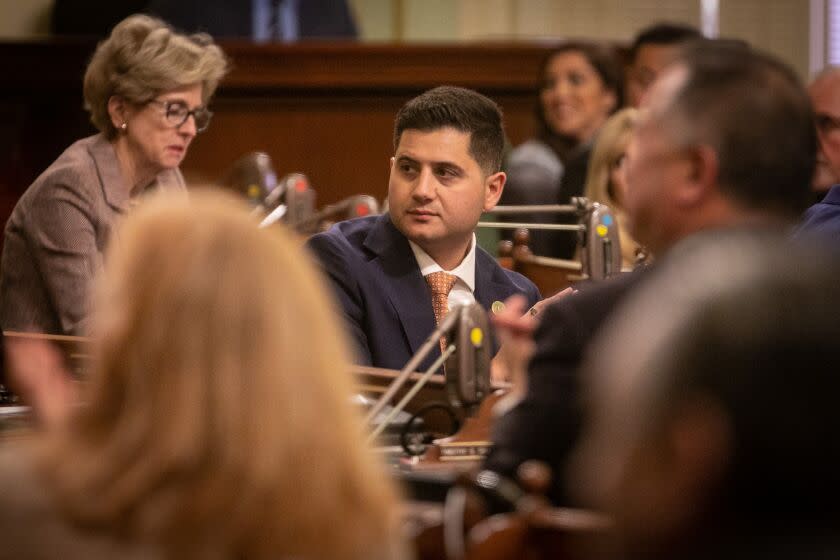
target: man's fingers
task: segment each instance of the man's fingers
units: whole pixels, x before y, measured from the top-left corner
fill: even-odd
[[[532,315],[538,315],[544,311],[547,306],[577,291],[570,287],[568,287],[552,296],[544,299],[536,303],[528,312]]]

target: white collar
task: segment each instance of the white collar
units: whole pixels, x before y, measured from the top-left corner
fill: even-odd
[[[471,292],[474,292],[475,288],[476,236],[472,234],[470,247],[466,255],[459,265],[453,269],[445,272],[455,275],[459,279],[468,287]],[[433,260],[425,251],[409,239],[408,241],[420,269],[422,276],[426,276],[434,272],[443,271],[445,270]]]

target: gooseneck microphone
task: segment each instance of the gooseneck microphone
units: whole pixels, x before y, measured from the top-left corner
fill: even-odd
[[[371,408],[366,418],[366,423],[371,424],[394,397],[423,360],[435,349],[439,347],[441,337],[445,338],[446,346],[444,352],[422,375],[396,406],[391,409],[385,419],[377,424],[369,436],[371,440],[376,438],[436,372],[446,363],[445,371],[448,395],[454,406],[470,406],[479,402],[490,392],[490,338],[487,328],[488,321],[485,310],[476,302],[457,306],[450,310],[438,326],[427,338],[390,385]]]
[[[282,220],[289,227],[296,229],[298,224],[310,219],[314,212],[315,198],[315,192],[312,188],[307,177],[301,173],[291,173],[282,177],[275,189],[268,193],[262,205],[267,213],[261,222],[259,227],[267,227]]]
[[[370,215],[379,214],[379,205],[375,198],[369,195],[355,195],[344,199],[334,204],[328,205],[297,223],[298,229],[305,232],[313,232],[321,229],[321,225],[324,221],[337,219],[348,219]]]

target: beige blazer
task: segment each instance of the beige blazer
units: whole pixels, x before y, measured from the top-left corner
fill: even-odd
[[[85,334],[85,320],[88,314],[88,298],[91,281],[102,265],[102,258],[116,220],[130,208],[129,188],[122,177],[113,146],[102,134],[76,141],[30,186],[17,203],[6,225],[0,272],[0,326],[5,330],[81,335]],[[184,182],[179,170],[175,169],[160,173],[148,189],[185,190]]]

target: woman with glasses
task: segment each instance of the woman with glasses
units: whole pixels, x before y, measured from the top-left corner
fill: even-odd
[[[99,268],[115,220],[133,206],[144,193],[153,190],[185,190],[179,166],[196,134],[208,128],[211,114],[206,105],[227,69],[226,57],[207,34],[180,35],[160,20],[138,14],[121,21],[97,48],[84,75],[84,104],[99,134],[73,143],[27,190],[17,204],[7,224],[0,270],[0,324],[3,329],[65,334],[84,334],[88,307],[87,296],[91,277]]]

